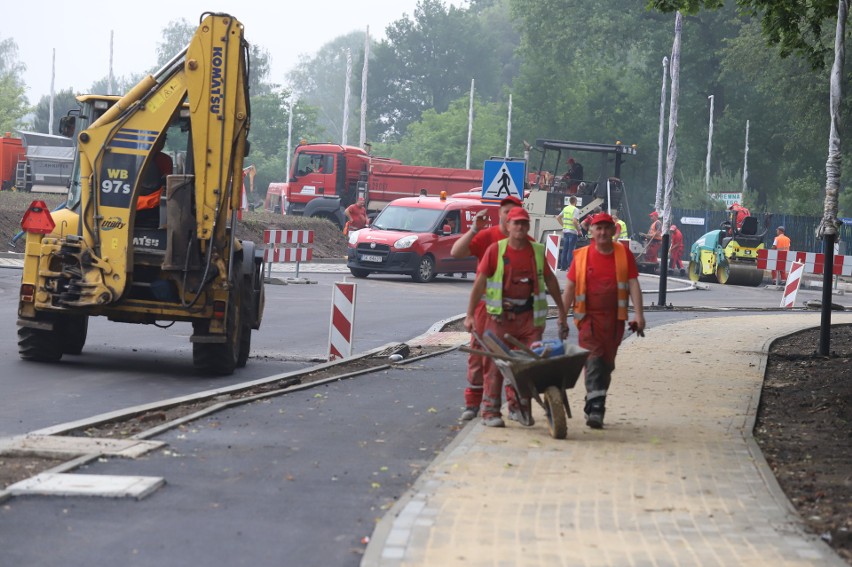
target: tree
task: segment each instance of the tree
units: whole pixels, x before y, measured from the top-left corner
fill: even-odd
[[[375,63],[371,63],[371,75],[368,83],[369,101],[368,111],[375,118],[370,122],[378,128],[378,139],[387,141],[399,138],[411,122],[417,121],[424,110],[433,109],[439,113],[445,112],[452,101],[462,96],[468,91],[471,79],[475,79],[478,93],[485,100],[495,100],[500,94],[501,69],[491,45],[495,42],[514,39],[497,37],[483,27],[483,22],[471,11],[452,6],[448,8],[439,0],[419,0],[412,20],[407,15],[389,25],[386,31],[387,38],[374,49]]]
[[[18,61],[18,51],[17,44],[10,38],[0,41],[0,131],[5,132],[21,127],[23,118],[30,110],[25,93],[25,86],[23,82],[22,75],[26,68],[24,64]]]
[[[441,167],[464,168],[466,159],[469,101],[469,97],[465,96],[453,101],[445,113],[437,113],[433,108],[423,112],[420,121],[410,124],[405,134],[399,142],[391,145],[379,144],[374,147],[375,153],[398,159],[407,164]],[[471,168],[481,168],[485,160],[495,155],[502,155],[505,150],[507,107],[504,103],[485,103],[478,97],[474,99],[474,117],[472,137]]]
[[[31,129],[36,132],[52,134],[59,134],[59,118],[66,115],[69,110],[78,108],[78,104],[73,89],[69,88],[54,94],[54,131],[49,133],[50,105],[50,96],[42,96],[34,109],[34,116],[32,122]]]
[[[356,31],[337,38],[323,45],[313,57],[301,56],[297,67],[287,75],[287,85],[298,96],[299,100],[316,108],[318,115],[316,138],[309,141],[333,141],[339,143],[342,139],[342,133],[346,67],[346,49],[353,53],[353,76],[361,76],[359,71],[363,63],[363,48],[366,32]],[[352,86],[353,102],[359,98],[360,89]],[[349,106],[354,110],[358,105],[354,103]],[[355,125],[358,121],[350,119],[350,124]],[[375,66],[371,63],[371,73]],[[350,138],[358,139],[357,135]]]
[[[162,67],[189,45],[196,31],[198,26],[190,24],[185,18],[170,21],[162,32],[162,39],[157,45],[156,51],[157,55],[157,65],[151,71],[155,71]],[[249,88],[251,96],[264,94],[268,94],[275,86],[267,82],[270,73],[269,54],[267,50],[257,45],[251,45],[249,52],[250,65]]]
[[[804,58],[815,68],[823,68],[833,49],[831,40],[827,41],[824,32],[825,25],[829,24],[829,30],[833,31],[831,23],[836,21],[837,2],[832,0],[735,0],[744,15],[759,18],[764,36],[769,44],[779,46],[781,56],[786,57],[794,53]],[[686,14],[695,14],[702,9],[714,10],[720,8],[725,4],[724,0],[648,0],[647,7],[664,12],[680,11]]]

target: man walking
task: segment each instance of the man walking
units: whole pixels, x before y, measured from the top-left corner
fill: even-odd
[[[475,312],[484,293],[487,316],[486,330],[491,330],[498,338],[508,334],[527,346],[541,339],[548,311],[547,294],[553,296],[558,312],[558,323],[561,332],[567,328],[567,314],[562,304],[558,281],[545,260],[543,245],[529,241],[530,219],[526,210],[518,206],[510,211],[507,216],[508,237],[490,246],[480,262],[470,298],[464,325],[468,331],[474,330],[476,323]],[[504,427],[501,414],[503,377],[494,363],[488,360],[484,369],[484,389],[481,410],[484,425],[490,427]],[[524,402],[514,399],[507,390],[510,417],[526,425],[533,425],[533,420],[522,422],[519,404]]]
[[[592,241],[589,246],[579,250],[567,276],[567,284],[562,297],[562,302],[566,310],[573,306],[574,320],[579,332],[578,341],[580,346],[591,351],[585,365],[585,378],[586,394],[584,411],[587,426],[597,429],[603,428],[606,398],[615,364],[617,351],[623,337],[628,316],[628,297],[634,308],[634,319],[629,323],[630,329],[643,336],[645,325],[641,288],[638,282],[638,271],[634,257],[623,244],[612,240],[615,229],[612,217],[604,212],[592,218],[590,236]]]
[[[563,227],[562,239],[561,240],[562,245],[557,268],[559,270],[568,270],[573,259],[573,252],[577,242],[579,229],[579,210],[576,206],[577,200],[576,196],[570,196],[569,202],[555,218],[561,220]]]
[[[451,257],[460,259],[468,257],[472,255],[477,257],[479,263],[490,245],[508,236],[507,216],[511,210],[522,206],[522,202],[513,195],[500,200],[499,219],[498,224],[486,228],[486,210],[482,210],[474,219],[470,230],[461,236],[453,245],[451,252]],[[483,385],[483,376],[485,360],[482,356],[470,353],[468,359],[468,369],[467,373],[468,387],[464,390],[465,407],[461,416],[462,420],[471,420],[478,415],[482,401]],[[479,301],[474,314],[475,320],[474,330],[480,335],[484,334],[487,317],[484,301]],[[481,348],[474,337],[471,337],[471,348]]]
[[[786,251],[790,250],[791,242],[790,238],[785,233],[785,226],[778,226],[776,229],[776,235],[773,241],[771,248],[777,250],[782,250]],[[781,285],[785,283],[787,275],[785,271],[782,270],[777,272],[773,269],[771,276],[776,285]]]

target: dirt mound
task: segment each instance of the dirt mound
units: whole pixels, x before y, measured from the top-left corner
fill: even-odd
[[[250,240],[262,246],[264,240],[264,230],[269,229],[300,230],[312,230],[314,234],[313,255],[314,259],[341,259],[345,257],[347,248],[346,239],[339,228],[328,220],[279,215],[260,210],[243,212],[242,220],[238,222],[237,237],[243,240]],[[15,252],[23,252],[23,238],[14,246],[10,242],[20,230],[21,217],[33,200],[38,199],[44,200],[48,208],[52,210],[64,202],[65,197],[61,195],[8,191],[0,191],[0,238],[8,245],[7,250]]]

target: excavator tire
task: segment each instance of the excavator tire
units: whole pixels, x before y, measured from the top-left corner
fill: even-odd
[[[239,323],[241,327],[238,353],[236,365],[239,368],[245,368],[250,354],[251,346],[251,338],[253,315],[253,292],[250,278],[245,278],[240,292],[241,298],[240,310],[241,314]]]
[[[75,355],[81,354],[87,338],[88,322],[88,316],[84,315],[59,316],[56,321],[56,333],[62,344],[62,350],[64,354]]]
[[[193,362],[196,369],[204,374],[225,376],[233,374],[238,365],[242,338],[243,325],[241,319],[243,314],[239,304],[242,298],[240,293],[234,293],[232,298],[229,302],[225,342],[215,343],[193,342]],[[209,322],[205,321],[193,324],[195,335],[207,334],[209,327]]]
[[[18,339],[19,355],[21,359],[25,360],[43,362],[55,362],[60,360],[63,355],[63,342],[57,339],[56,331],[49,331],[41,329],[36,329],[28,327],[18,327]]]

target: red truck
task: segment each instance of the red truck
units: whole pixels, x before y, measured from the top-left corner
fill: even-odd
[[[331,144],[302,144],[296,149],[288,183],[283,190],[287,204],[282,208],[286,214],[326,218],[342,227],[346,221],[344,209],[356,201],[359,194],[364,196],[369,214],[375,214],[391,201],[402,197],[419,196],[424,189],[429,196],[439,196],[443,191],[448,195],[467,191],[482,184],[482,170],[473,170],[406,165],[397,160],[373,156],[361,148]]]

